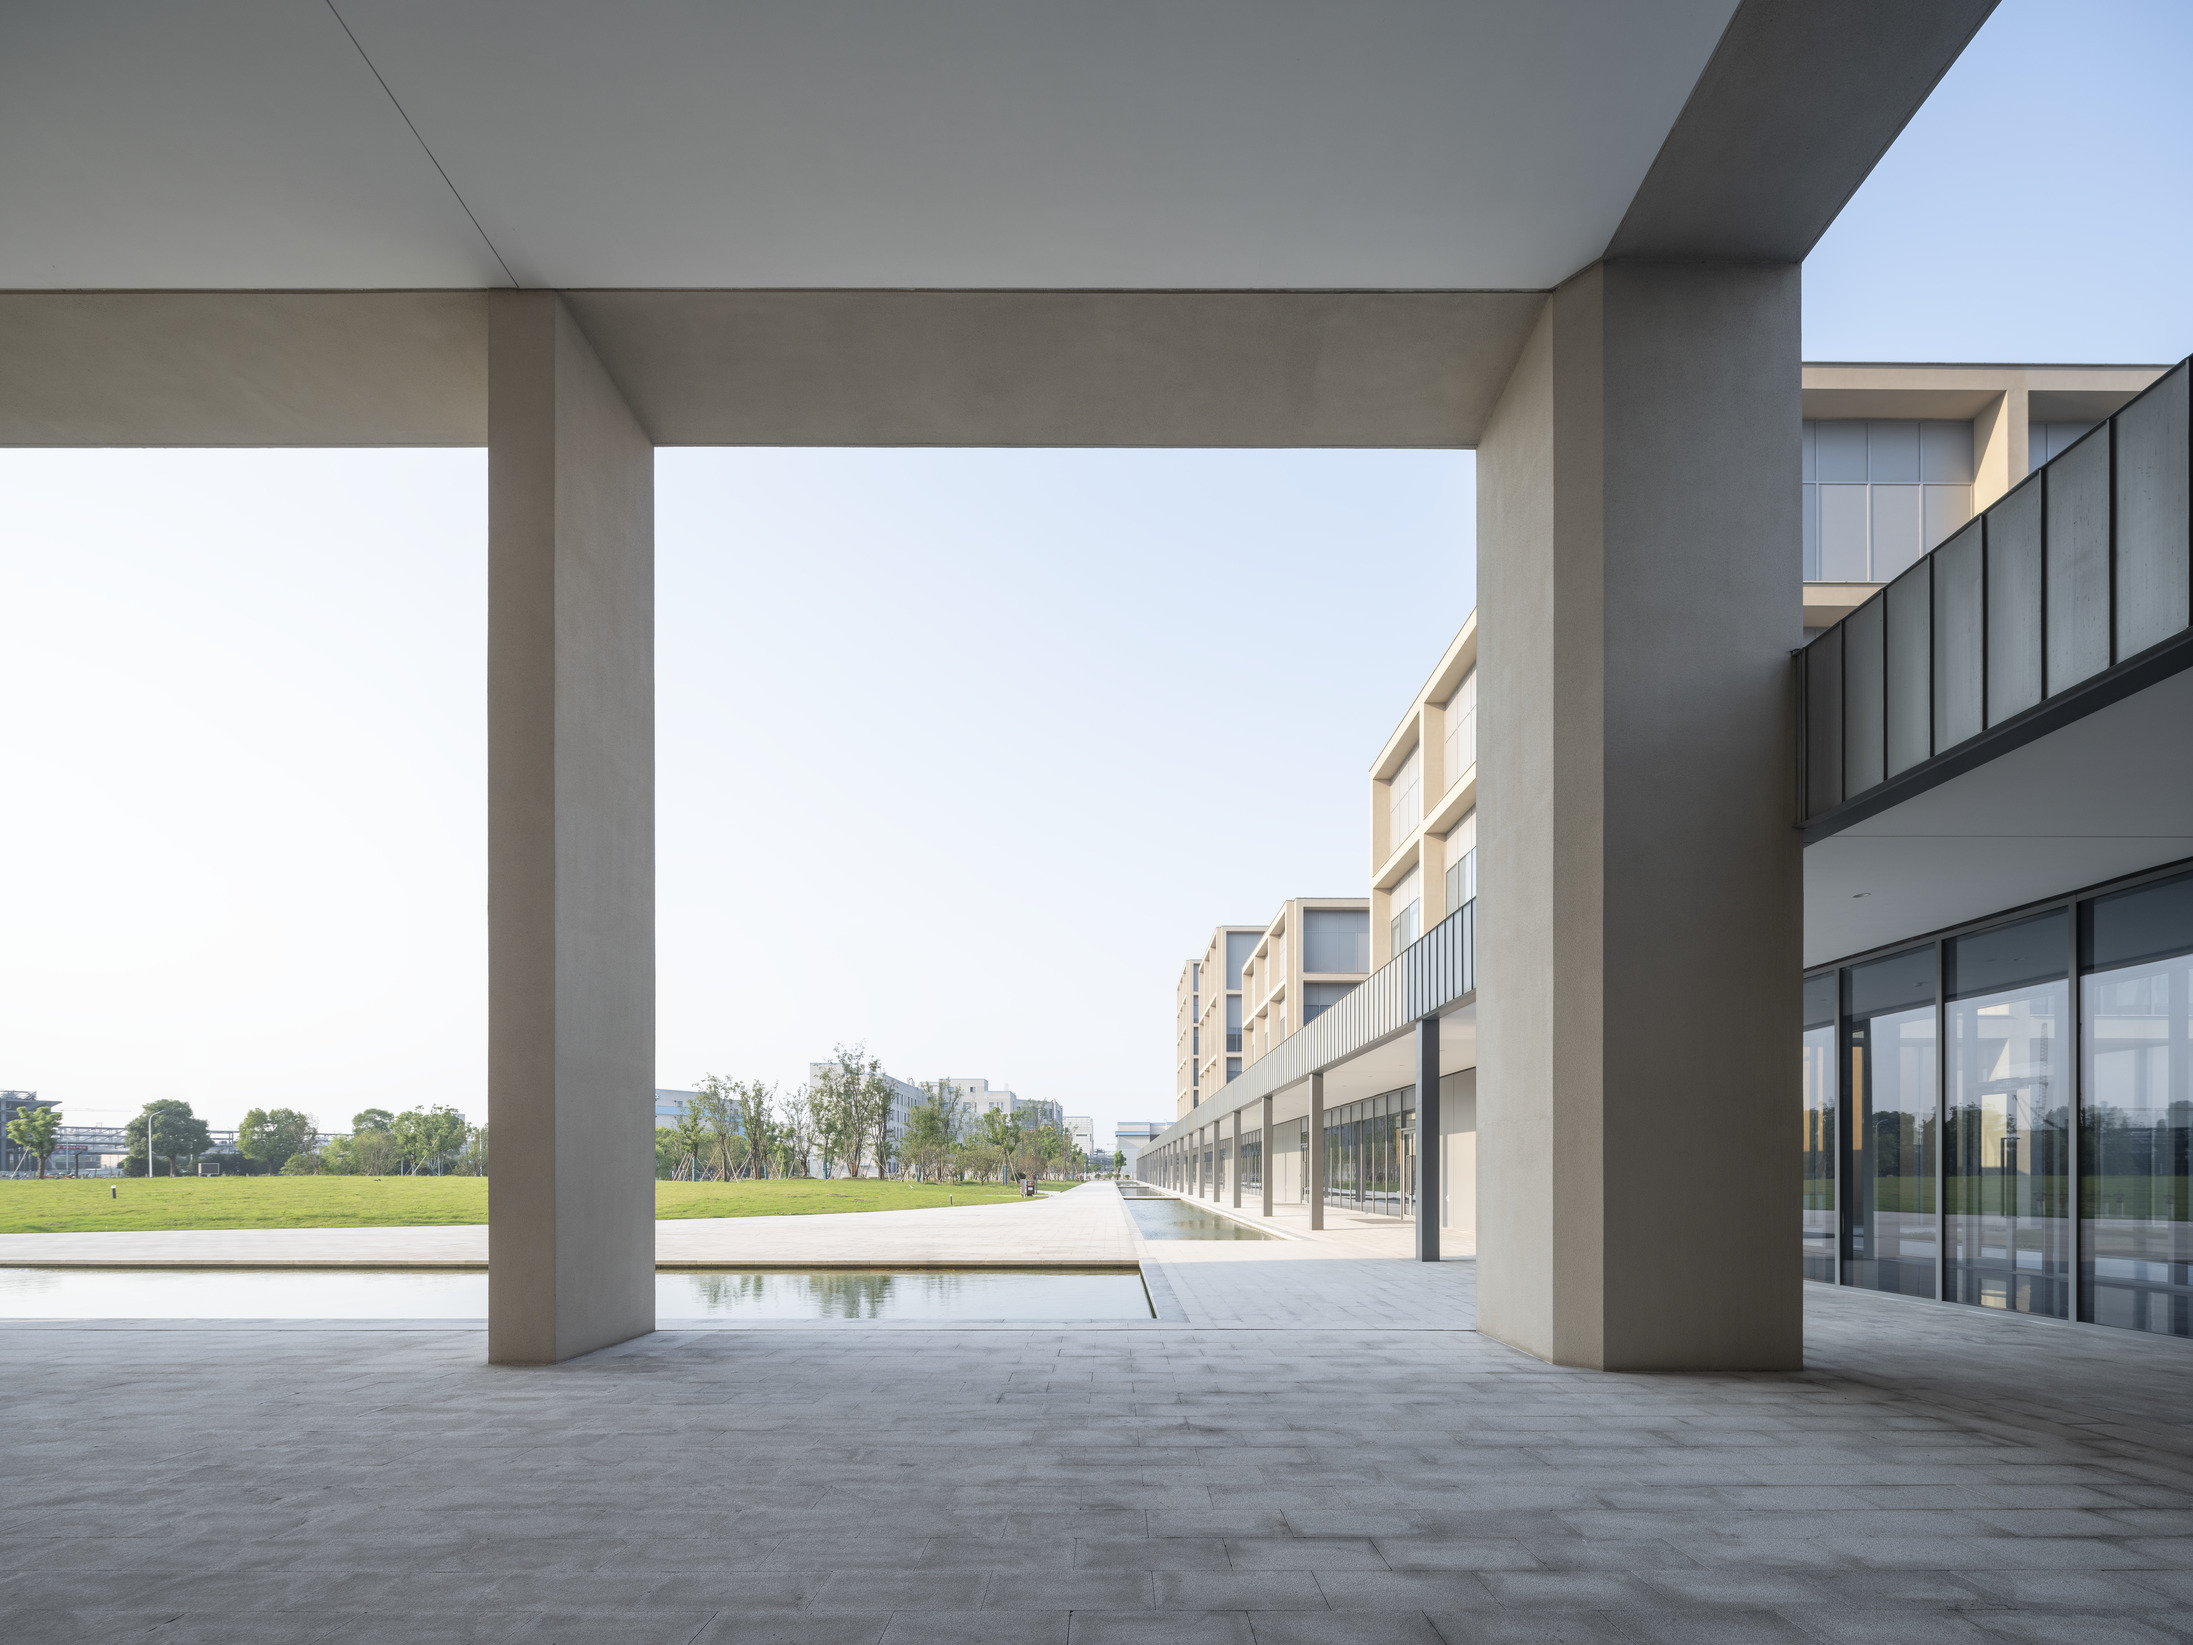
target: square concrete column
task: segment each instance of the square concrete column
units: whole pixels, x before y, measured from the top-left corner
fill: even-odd
[[[1241,1112],[1238,1107],[1232,1113],[1233,1132],[1231,1202],[1232,1208],[1237,1210],[1241,1207],[1243,1166]]]
[[[1323,1145],[1324,1089],[1322,1072],[1310,1075],[1310,1104],[1307,1173],[1309,1189],[1310,1228],[1320,1232],[1324,1227],[1325,1193],[1325,1151]]]
[[[652,447],[558,296],[497,292],[490,306],[489,911],[490,1359],[500,1364],[551,1363],[653,1330],[654,785]]]
[[[1261,1214],[1268,1220],[1274,1215],[1274,1186],[1276,1174],[1276,1154],[1274,1128],[1274,1098],[1268,1093],[1262,1100],[1261,1122],[1262,1188]]]
[[[1429,1262],[1440,1261],[1439,1182],[1440,1022],[1436,1015],[1420,1019],[1415,1026],[1416,1080],[1416,1240],[1418,1260]]]
[[[1478,1216],[1480,1330],[1555,1363],[1623,1370],[1793,1369],[1802,1363],[1795,1060],[1800,1035],[1801,857],[1795,822],[1792,660],[1801,626],[1799,273],[1795,265],[1604,264],[1581,273],[1550,297],[1479,446],[1480,674]]]

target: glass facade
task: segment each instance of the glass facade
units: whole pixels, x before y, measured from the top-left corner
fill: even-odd
[[[1844,1177],[1852,1187],[1842,1267],[1844,1284],[1927,1297],[1937,1296],[1936,1154],[1939,1144],[1936,949],[1931,945],[1850,969],[1845,973],[1844,1066],[1852,1098]]]
[[[1406,1217],[1414,1214],[1414,1086],[1410,1086],[1328,1110],[1324,1117],[1326,1204],[1376,1215]]]
[[[1803,1247],[1806,1278],[2183,1337],[2193,1332],[2193,874],[2178,869],[1818,974],[1805,980],[1803,1035]]]
[[[1947,1121],[1943,1156],[1947,1294],[1953,1301],[2068,1318],[2070,1291],[2069,919],[2060,911],[1956,939],[1946,945],[1949,984]]]
[[[1245,1191],[1261,1191],[1263,1183],[1263,1141],[1261,1133],[1245,1135],[1241,1143],[1240,1156],[1241,1185]]]
[[[2189,1155],[2193,1155],[2193,1043],[2189,1043],[2189,990],[2193,990],[2193,875],[2097,899],[2081,910],[2082,1010],[2084,1033],[2081,1185],[2081,1320],[2176,1336],[2193,1336],[2193,1196],[2189,1196]]]

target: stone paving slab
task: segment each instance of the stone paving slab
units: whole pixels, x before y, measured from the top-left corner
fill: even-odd
[[[1549,1367],[1483,1338],[1405,1318],[1350,1329],[888,1330],[662,1333],[552,1369],[488,1368],[477,1331],[0,1329],[0,1375],[16,1415],[0,1459],[0,1610],[11,1645],[121,1639],[245,1641],[867,1641],[1375,1642],[2050,1642],[2151,1645],[2193,1638],[2193,1345],[1809,1286],[1807,1372],[1783,1376],[1608,1376]]]

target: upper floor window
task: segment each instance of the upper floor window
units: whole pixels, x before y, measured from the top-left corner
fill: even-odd
[[[1803,423],[1803,544],[1805,581],[1885,583],[1970,520],[1975,469],[1973,434],[1970,422],[1822,419]]]
[[[1413,866],[1391,893],[1391,918],[1389,924],[1389,958],[1396,957],[1421,935],[1421,865]]]
[[[1226,933],[1225,955],[1229,989],[1239,990],[1242,985],[1242,969],[1249,960],[1262,936],[1261,932],[1240,931]]]
[[[1412,749],[1390,780],[1389,850],[1396,848],[1421,818],[1421,749]]]
[[[1476,890],[1475,847],[1475,818],[1473,809],[1447,835],[1444,840],[1446,869],[1445,890],[1445,913],[1451,915],[1465,903],[1474,899]]]
[[[1476,734],[1475,715],[1477,692],[1475,673],[1473,668],[1465,677],[1444,706],[1445,735],[1444,739],[1445,783],[1450,789],[1476,761]]]
[[[1312,974],[1360,974],[1369,971],[1368,910],[1356,909],[1312,910],[1303,913],[1303,969]]]

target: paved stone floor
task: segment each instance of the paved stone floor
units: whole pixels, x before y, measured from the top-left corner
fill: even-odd
[[[1791,1376],[1603,1376],[1552,1369],[1465,1331],[1166,1323],[1086,1329],[828,1327],[658,1335],[551,1370],[489,1369],[475,1331],[23,1326],[0,1331],[10,1436],[0,1455],[0,1635],[20,1645],[59,1640],[752,1643],[1216,1641],[1229,1645],[1500,1641],[2062,1641],[2080,1645],[2193,1640],[2193,1346],[1809,1287],[1809,1371]]]

